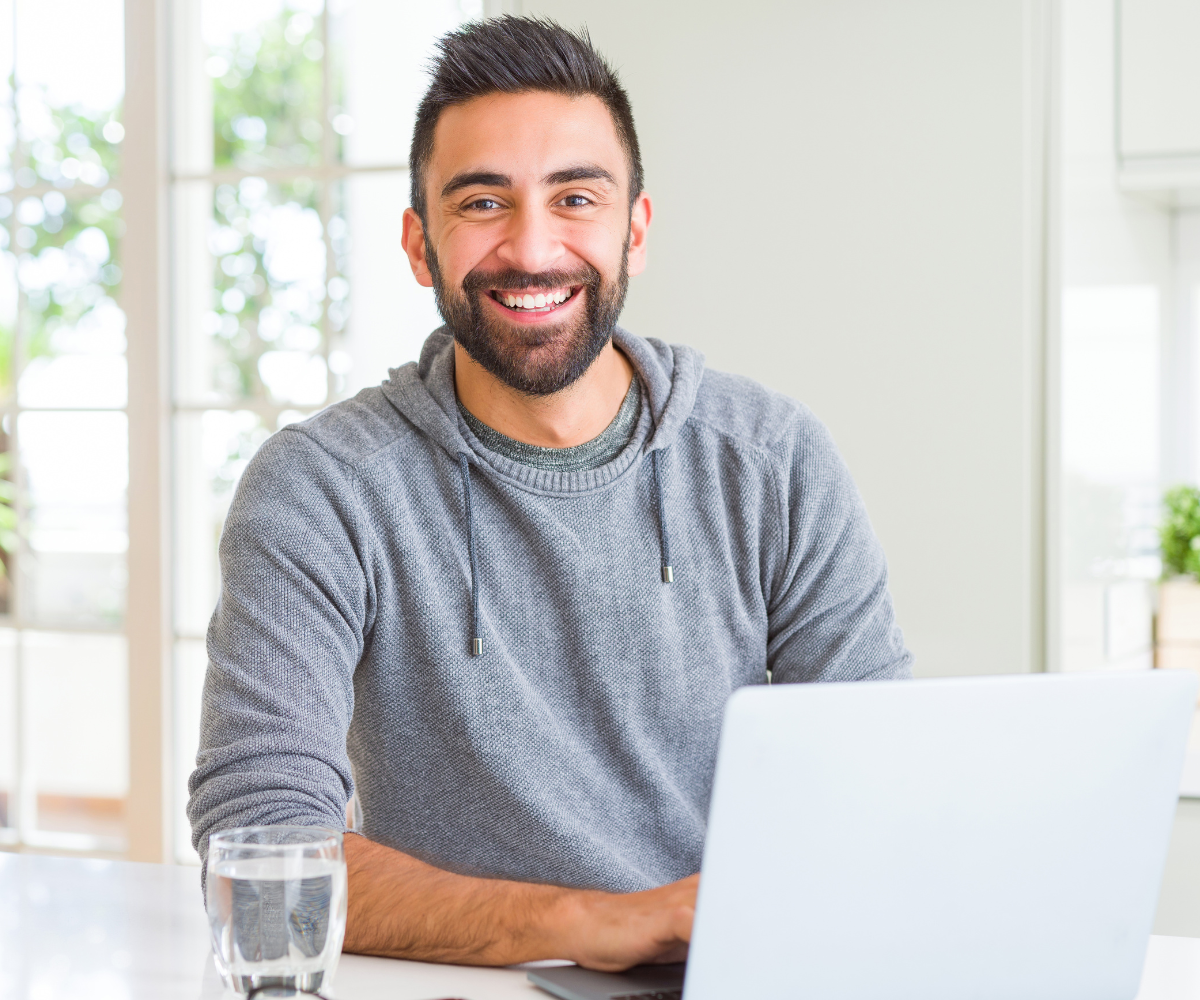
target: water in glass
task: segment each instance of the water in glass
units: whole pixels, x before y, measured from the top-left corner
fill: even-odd
[[[207,906],[217,966],[227,986],[242,994],[261,986],[277,986],[313,991],[330,987],[341,950],[346,918],[346,870],[340,833],[327,829],[291,827],[256,827],[222,832],[211,837],[207,878]]]

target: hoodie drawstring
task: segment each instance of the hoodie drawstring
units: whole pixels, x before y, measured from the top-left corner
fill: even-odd
[[[471,623],[470,655],[473,657],[481,655],[483,650],[482,639],[479,633],[479,580],[473,534],[473,519],[471,499],[469,464],[465,453],[459,452],[458,457],[463,482],[465,505],[468,551],[471,574],[471,602],[472,606]]]
[[[479,590],[480,586],[474,541],[469,464],[467,454],[460,451],[457,455],[463,484],[468,552],[471,575],[471,626],[470,655],[474,657],[483,654],[483,643],[480,635]],[[661,448],[651,453],[653,480],[660,531],[661,559],[661,579],[664,584],[673,583],[673,569],[670,558],[669,538],[660,471]]]
[[[659,449],[652,452],[652,458],[653,479],[656,497],[660,530],[661,556],[661,569],[662,583],[673,583],[673,569],[670,558],[668,529],[660,475],[660,465],[659,461],[662,451]]]

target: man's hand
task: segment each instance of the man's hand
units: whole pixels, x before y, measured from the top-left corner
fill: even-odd
[[[652,890],[625,895],[454,875],[351,833],[345,837],[349,890],[345,951],[431,961],[481,965],[505,965],[550,958],[565,958],[590,968],[615,972],[637,964],[684,961],[693,922],[698,875]]]
[[[686,961],[693,923],[699,874],[655,889],[627,894],[614,894],[599,892],[573,892],[565,901],[568,908],[577,908],[575,918],[565,924],[570,939],[563,955],[586,967],[604,971],[621,971],[633,965]]]

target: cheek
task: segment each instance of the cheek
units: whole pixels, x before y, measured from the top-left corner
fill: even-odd
[[[503,239],[498,230],[485,226],[461,226],[444,233],[438,247],[438,259],[445,279],[455,286],[460,285],[464,277],[477,267],[486,266],[489,258]]]
[[[571,231],[564,234],[563,245],[572,256],[579,258],[594,267],[607,278],[612,278],[620,268],[624,238],[624,232],[615,232],[610,228],[599,225],[585,226],[580,225],[571,227]]]

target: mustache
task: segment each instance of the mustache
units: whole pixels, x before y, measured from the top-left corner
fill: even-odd
[[[589,264],[573,270],[560,269],[534,273],[513,269],[494,271],[473,270],[463,278],[462,287],[465,292],[472,293],[494,290],[520,290],[528,288],[550,288],[583,285],[593,289],[599,287],[601,276],[599,271]]]

